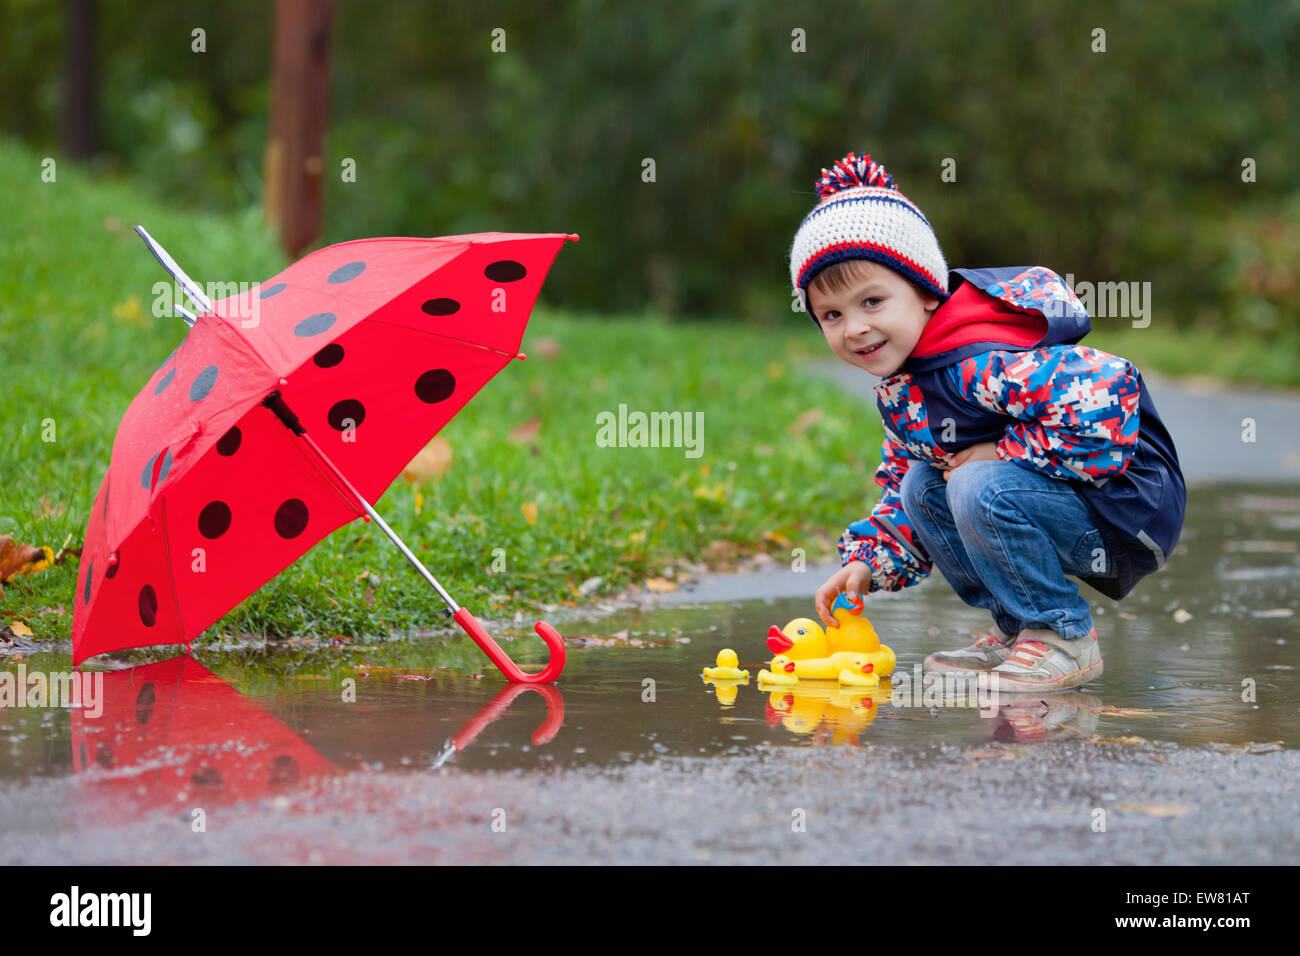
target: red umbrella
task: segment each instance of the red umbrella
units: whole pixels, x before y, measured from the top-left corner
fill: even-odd
[[[342,243],[314,252],[260,286],[212,303],[142,228],[137,230],[199,308],[197,319],[177,306],[192,328],[126,410],[87,528],[74,609],[73,662],[114,649],[188,642],[336,528],[358,517],[373,520],[435,589],[453,617],[511,681],[552,682],[564,667],[562,637],[545,621],[535,627],[551,651],[550,663],[539,675],[521,672],[469,612],[454,601],[370,505],[460,408],[519,352],[523,331],[550,265],[568,235],[488,233],[428,239],[384,238]]]

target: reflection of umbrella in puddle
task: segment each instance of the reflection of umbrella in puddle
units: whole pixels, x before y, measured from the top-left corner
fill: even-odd
[[[515,683],[506,686],[459,731],[448,740],[432,765],[433,769],[440,767],[455,753],[465,750],[486,726],[504,714],[516,697],[527,691],[535,691],[545,699],[547,707],[546,719],[533,732],[531,739],[533,746],[540,746],[552,740],[563,724],[565,714],[562,693],[552,685],[521,684]]]
[[[99,768],[86,778],[97,794],[108,798],[114,811],[132,803],[138,810],[223,805],[271,794],[299,780],[333,771],[337,768],[290,729],[187,654],[161,662],[104,674],[103,713],[96,719],[74,709],[71,730],[74,768],[78,771]]]
[[[84,780],[114,816],[133,806],[136,810],[222,806],[279,793],[308,778],[339,772],[340,768],[260,706],[190,656],[184,655],[161,662],[103,674],[102,713],[93,719],[81,709],[72,710],[71,732],[74,770],[87,773]],[[532,744],[540,746],[554,738],[564,721],[563,697],[552,685],[508,684],[448,741],[435,766],[443,764],[453,753],[465,750],[484,728],[505,713],[514,699],[526,691],[536,691],[547,703],[547,719],[532,733]]]

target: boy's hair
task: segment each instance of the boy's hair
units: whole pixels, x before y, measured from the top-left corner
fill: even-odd
[[[855,285],[868,279],[876,270],[889,268],[878,263],[864,259],[849,259],[833,263],[816,274],[809,283],[809,313],[820,327],[820,320],[812,310],[811,294],[814,290],[823,295],[836,295],[847,291]],[[934,292],[920,287],[911,281],[907,280],[917,294],[923,299],[934,297]]]

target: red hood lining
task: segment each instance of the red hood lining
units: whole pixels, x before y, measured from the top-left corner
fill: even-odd
[[[1012,347],[1026,348],[1040,341],[1048,332],[1048,319],[1041,314],[1021,311],[980,290],[968,282],[963,282],[944,304],[930,316],[910,357],[919,358],[934,355],[977,342],[1003,342]]]

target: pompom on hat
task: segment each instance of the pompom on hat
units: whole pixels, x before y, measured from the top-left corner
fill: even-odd
[[[868,259],[892,269],[917,286],[946,301],[948,269],[933,228],[917,206],[904,196],[882,164],[871,159],[870,155],[851,152],[822,173],[815,185],[819,201],[804,219],[794,237],[790,255],[791,281],[805,311],[816,322],[809,306],[807,290],[814,276],[831,264],[852,259]]]

